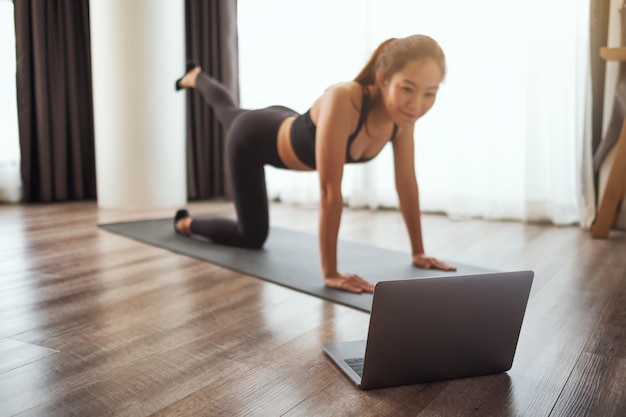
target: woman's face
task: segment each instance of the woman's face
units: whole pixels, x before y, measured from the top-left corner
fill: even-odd
[[[380,81],[383,99],[387,112],[395,124],[402,128],[410,127],[434,105],[442,75],[439,66],[431,59],[411,61],[388,79]]]

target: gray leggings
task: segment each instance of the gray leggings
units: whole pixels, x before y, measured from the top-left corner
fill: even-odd
[[[232,195],[237,215],[237,221],[221,218],[205,218],[193,219],[191,226],[192,234],[203,236],[218,244],[256,249],[262,247],[268,235],[269,229],[268,203],[264,169],[265,163],[280,168],[285,168],[278,154],[277,145],[277,134],[281,123],[288,117],[299,115],[294,110],[281,106],[273,106],[257,110],[246,110],[238,107],[230,94],[223,85],[203,72],[198,76],[196,88],[207,104],[211,106],[217,118],[227,131],[225,150],[227,179]]]

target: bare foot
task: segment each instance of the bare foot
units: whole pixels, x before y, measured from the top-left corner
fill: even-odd
[[[183,218],[182,218],[176,222],[176,230],[180,233],[187,235],[191,235],[190,225],[191,227],[192,218],[190,217],[185,217]]]
[[[201,72],[201,68],[202,67],[198,66],[189,71],[180,79],[179,84],[181,87],[186,88],[195,88],[196,86],[197,78],[198,76]]]

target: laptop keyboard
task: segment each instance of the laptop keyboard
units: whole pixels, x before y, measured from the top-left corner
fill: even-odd
[[[364,362],[364,358],[355,358],[351,359],[345,359],[345,361],[361,378],[362,376],[363,366]]]

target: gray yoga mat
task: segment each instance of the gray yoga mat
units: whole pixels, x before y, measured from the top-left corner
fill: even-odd
[[[363,311],[370,312],[372,303],[372,294],[354,294],[325,287],[322,282],[317,239],[316,235],[279,228],[272,228],[263,250],[253,250],[216,245],[205,240],[192,239],[175,233],[173,229],[173,219],[164,219],[124,222],[98,225],[102,229],[155,246],[212,263],[220,266]],[[419,269],[412,266],[410,254],[347,241],[340,241],[338,245],[339,270],[358,274],[372,282],[390,280],[484,273],[494,271],[483,268],[447,261],[457,267],[457,272]]]

